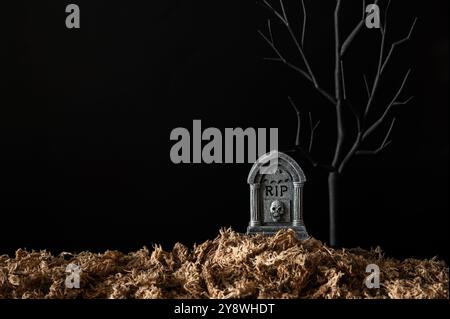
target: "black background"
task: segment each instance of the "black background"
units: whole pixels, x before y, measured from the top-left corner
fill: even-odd
[[[251,164],[217,165],[174,165],[170,160],[170,132],[177,127],[191,128],[193,119],[201,119],[204,127],[279,127],[281,150],[292,148],[295,138],[296,118],[286,99],[290,94],[306,112],[311,110],[315,118],[322,120],[313,154],[323,160],[329,159],[334,146],[333,108],[305,80],[280,65],[262,61],[262,57],[273,56],[266,44],[257,36],[255,28],[265,30],[268,12],[249,1],[154,0],[145,2],[75,1],[81,8],[81,30],[69,30],[64,26],[66,1],[23,1],[3,8],[2,68],[3,82],[0,110],[0,253],[12,253],[19,247],[67,251],[118,249],[128,251],[158,242],[168,249],[177,241],[190,244],[215,237],[220,228],[230,226],[239,231],[245,231],[249,218],[249,200],[246,179]],[[389,43],[405,36],[415,16],[420,19],[411,42],[398,48],[386,74],[372,120],[395,91],[410,66],[414,71],[402,97],[416,96],[412,103],[395,109],[398,120],[392,136],[395,143],[377,157],[357,158],[350,163],[340,189],[341,217],[340,225],[342,246],[381,246],[390,255],[398,257],[448,257],[448,1],[428,1],[393,1],[389,17]],[[321,85],[332,93],[333,63],[333,1],[308,1],[308,23],[305,49]],[[362,72],[367,73],[371,83],[378,59],[379,31],[364,30],[345,59],[348,93],[356,106],[365,102]],[[305,223],[311,235],[324,241],[328,240],[328,223],[326,174],[309,166],[303,159],[297,158],[309,178],[305,193]],[[345,1],[342,14],[343,36],[349,33],[360,17],[362,5],[356,1]],[[273,29],[281,45],[287,41],[286,34],[278,25]],[[376,148],[382,139],[384,126],[366,147]],[[297,2],[290,9],[290,18],[296,22],[300,12]],[[299,61],[292,47],[285,45],[284,52],[295,61]],[[355,125],[348,118],[349,130]]]

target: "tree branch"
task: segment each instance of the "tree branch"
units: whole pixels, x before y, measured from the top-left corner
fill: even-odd
[[[401,102],[397,102],[398,99],[403,90],[411,72],[411,68],[405,76],[401,85],[399,89],[390,103],[381,117],[371,126],[364,132],[363,136],[363,140],[367,139],[367,137],[375,131],[378,127],[385,119],[394,105],[403,105],[411,101],[411,98],[406,101],[405,103]]]
[[[370,93],[371,95],[370,91],[369,86],[366,75],[365,74],[363,75],[364,81],[366,92],[368,96],[369,99],[370,97]]]
[[[394,117],[389,128],[385,137],[380,147],[375,150],[370,151],[368,150],[361,150],[356,152],[356,155],[376,155],[383,151],[386,148],[392,143],[392,140],[388,140],[391,134],[391,133],[396,121],[396,118]]]
[[[345,77],[344,65],[342,60],[340,61],[341,65],[341,72],[342,82],[342,86],[343,96],[344,100],[347,100],[346,86]]]
[[[360,146],[384,121],[388,115],[393,106],[398,105],[403,105],[407,103],[413,99],[410,98],[404,102],[397,102],[397,100],[403,90],[406,83],[411,72],[410,69],[403,80],[402,84],[392,100],[389,104],[382,116],[371,126],[366,130],[364,131],[360,129],[353,144],[351,148],[344,159],[339,167],[338,171],[341,173],[347,164],[353,156],[357,153]],[[380,152],[390,144],[387,140],[390,134],[391,128],[381,147],[374,151],[371,151],[373,155],[375,151],[378,153]],[[369,154],[369,151],[362,151],[358,154]],[[394,123],[390,125],[393,127]]]
[[[309,144],[308,151],[304,149],[301,145],[300,141],[301,125],[301,113],[298,107],[295,103],[291,97],[288,97],[290,104],[296,113],[297,119],[297,129],[296,140],[294,149],[286,152],[300,152],[303,157],[315,168],[321,168],[326,170],[330,172],[336,170],[332,165],[322,164],[315,160],[311,155],[312,146],[314,137],[314,133],[321,121],[318,121],[314,126],[312,123],[312,116],[309,112],[310,126],[310,139]]]
[[[288,20],[284,6],[283,0],[279,0],[282,11],[283,17],[284,17],[284,21],[286,21],[286,23],[289,23]]]
[[[297,49],[299,52],[304,64],[307,70],[305,71],[291,63],[286,60],[282,55],[279,50],[274,43],[274,41],[265,36],[259,29],[258,32],[271,47],[276,54],[279,58],[279,60],[269,59],[265,59],[268,60],[281,62],[287,65],[292,69],[300,73],[312,83],[317,91],[329,101],[334,105],[336,105],[336,100],[327,92],[319,86],[317,79],[316,79],[304,52],[303,47],[303,43],[301,46],[290,25],[287,17],[283,0],[279,0],[282,8],[282,13],[280,13],[267,2],[267,0],[261,0],[265,8],[269,9],[282,23],[286,28]],[[306,19],[306,9],[304,6],[305,14]],[[271,30],[268,31],[271,33]],[[304,34],[301,36],[304,37]]]
[[[340,173],[342,173],[345,167],[352,157],[354,156],[358,149],[361,143],[362,139],[362,133],[363,132],[359,131],[355,140],[351,148],[347,154],[344,159],[339,166],[338,171]]]
[[[307,14],[306,7],[304,1],[305,0],[301,0],[302,7],[303,13],[303,25],[302,29],[301,44],[302,48],[304,48],[304,42],[306,30],[307,18]]]
[[[409,103],[410,101],[414,99],[413,95],[412,97],[411,97],[404,101],[398,102],[396,102],[392,105],[394,106],[405,105]]]
[[[391,57],[397,46],[398,46],[410,40],[416,24],[418,20],[418,18],[416,17],[411,27],[408,36],[392,44],[391,48],[389,52],[381,69],[381,73],[383,73]]]
[[[294,149],[286,151],[284,152],[288,153],[292,153],[299,152],[301,156],[307,160],[311,165],[311,166],[315,168],[319,168],[323,169],[328,172],[335,172],[337,171],[335,167],[331,165],[325,164],[320,163],[313,158],[309,153],[300,146],[299,146]]]
[[[377,72],[373,85],[367,104],[365,110],[363,119],[367,118],[368,115],[371,107],[374,101],[375,95],[377,91],[378,87],[381,77],[381,70],[383,62],[384,52],[387,28],[387,21],[385,21],[385,25],[384,28],[381,28],[381,33],[382,37],[380,45],[379,61],[378,65]]]
[[[345,133],[344,129],[342,103],[342,88],[341,86],[342,76],[340,48],[340,37],[339,16],[342,2],[341,0],[337,0],[334,16],[335,38],[335,74],[334,78],[335,84],[335,97],[337,102],[336,105],[336,116],[337,138],[336,146],[332,164],[333,167],[337,167],[339,162],[344,144]]]
[[[301,126],[301,114],[298,108],[290,96],[289,95],[288,99],[291,105],[296,113],[297,119],[297,130],[296,137],[295,146],[300,146],[300,142]]]
[[[268,28],[271,42],[272,43],[274,44],[274,40],[271,26],[271,20],[269,19],[267,20],[268,24]]]
[[[347,100],[345,101],[349,108],[352,112],[356,120],[357,126],[357,132],[361,132],[362,128],[361,118],[360,116],[352,104],[349,100]]]
[[[299,52],[308,72],[310,76],[315,87],[318,89],[319,85],[315,77],[308,61],[302,47],[299,43],[291,27],[287,17],[284,10],[283,0],[280,0],[281,6],[282,6],[285,19],[284,20],[285,26],[287,29],[293,41]]]
[[[313,121],[311,112],[309,112],[309,116],[310,132],[309,150],[310,155],[311,154],[313,145],[314,138],[315,132],[318,127],[320,124],[320,120],[313,124]]]
[[[277,59],[271,58],[264,58],[265,60],[270,61],[281,62],[286,65],[290,68],[304,76],[307,79],[312,82],[312,80],[310,76],[303,70],[289,62],[288,62],[277,48],[274,43],[270,41],[271,40],[266,37],[263,32],[259,30],[257,31],[266,42],[270,45],[272,49],[278,57]]]
[[[363,1],[363,13],[361,21],[360,21],[346,39],[343,44],[340,53],[341,57],[343,57],[348,49],[351,45],[356,37],[360,32],[363,28],[365,24],[365,16],[366,10],[365,1]],[[379,0],[376,0],[374,4],[378,4]]]
[[[341,173],[354,155],[369,155],[378,154],[391,144],[390,138],[396,119],[393,119],[385,136],[380,146],[374,150],[360,150],[361,146],[367,139],[386,119],[394,106],[405,105],[411,101],[412,97],[400,102],[399,98],[402,93],[412,70],[409,70],[404,77],[401,85],[381,116],[371,125],[367,129],[366,122],[374,102],[381,78],[397,47],[410,39],[417,23],[417,17],[414,21],[407,36],[391,45],[389,53],[385,55],[386,38],[388,26],[388,14],[391,1],[386,5],[384,22],[380,30],[381,38],[377,69],[374,81],[370,86],[366,74],[363,75],[365,90],[369,99],[364,108],[359,114],[348,99],[343,57],[355,39],[364,27],[366,13],[365,9],[366,1],[363,0],[363,9],[362,18],[342,44],[340,34],[340,13],[342,5],[342,0],[336,0],[336,5],[334,13],[335,41],[335,66],[334,75],[335,95],[331,95],[319,86],[304,51],[306,28],[307,12],[304,0],[301,0],[303,15],[303,24],[300,36],[295,35],[290,24],[286,9],[284,0],[279,0],[280,6],[277,11],[267,0],[256,0],[270,11],[286,28],[292,40],[302,59],[302,67],[296,66],[285,58],[275,43],[270,18],[268,22],[268,36],[258,30],[258,32],[269,45],[277,57],[265,59],[269,61],[280,62],[297,72],[313,84],[316,90],[336,107],[336,119],[337,139],[335,151],[331,165],[322,164],[313,159],[311,155],[316,130],[321,122],[314,123],[309,111],[309,125],[310,131],[308,148],[304,149],[301,145],[300,135],[301,131],[301,112],[290,96],[289,101],[297,116],[297,127],[295,147],[291,152],[298,152],[311,163],[313,167],[324,167],[327,171]],[[357,131],[356,137],[349,151],[343,157],[345,136],[343,113],[344,104],[349,107],[356,119]],[[380,0],[374,0],[376,5]]]
[[[391,142],[388,140],[396,119],[394,119],[388,132],[380,147],[378,149],[371,151],[358,151],[360,146],[385,120],[393,106],[408,104],[412,99],[412,97],[403,102],[398,100],[409,77],[411,70],[409,70],[403,80],[402,84],[392,100],[387,107],[381,117],[366,130],[361,126],[365,124],[358,124],[359,126],[358,132],[355,141],[339,167],[338,171],[342,172],[348,162],[355,154],[362,155],[366,155],[377,154],[386,148]],[[377,73],[370,93],[367,78],[364,74],[364,82],[369,98],[364,112],[363,121],[366,120],[374,100],[375,95],[377,91],[382,74],[394,51],[397,46],[409,40],[414,29],[417,19],[414,22],[407,37],[393,44],[389,53],[384,60],[384,51],[387,29],[387,21],[388,13],[391,1],[390,0],[385,10],[385,18],[384,25],[381,29],[381,33],[382,37],[380,47],[380,53]]]
[[[278,12],[278,11],[273,8],[267,1],[268,0],[261,0],[262,2],[265,6],[267,8],[277,17],[285,24],[287,23],[284,19],[284,17],[279,13]]]
[[[365,20],[366,10],[366,0],[363,0],[362,13],[362,20]]]

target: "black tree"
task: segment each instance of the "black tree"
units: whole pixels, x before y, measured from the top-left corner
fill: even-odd
[[[311,113],[309,113],[309,125],[310,129],[309,142],[307,146],[301,145],[300,138],[301,114],[293,99],[289,97],[289,101],[296,112],[298,123],[295,150],[308,160],[314,167],[318,167],[328,170],[329,216],[329,227],[330,245],[337,246],[337,231],[338,203],[337,192],[340,179],[349,161],[356,155],[372,155],[380,153],[391,143],[390,136],[396,120],[391,114],[392,108],[399,105],[404,105],[410,102],[412,97],[401,102],[400,98],[412,70],[407,71],[398,89],[388,104],[384,106],[383,111],[375,121],[369,123],[369,115],[372,111],[380,83],[389,62],[397,47],[410,39],[417,21],[416,17],[406,37],[391,44],[390,49],[386,50],[387,19],[390,1],[384,11],[384,22],[380,27],[381,39],[377,70],[372,85],[370,85],[366,75],[362,75],[367,93],[367,103],[359,108],[353,107],[351,103],[347,98],[343,57],[354,41],[366,26],[366,2],[362,1],[363,11],[362,18],[356,26],[342,42],[341,35],[340,15],[342,6],[342,0],[336,0],[336,5],[334,13],[334,85],[335,91],[332,95],[322,88],[313,71],[304,49],[307,17],[307,12],[304,0],[299,0],[303,9],[302,32],[297,36],[294,32],[289,20],[284,0],[280,0],[276,6],[267,0],[259,0],[258,3],[270,11],[276,21],[284,26],[300,57],[303,65],[299,66],[289,61],[274,40],[274,35],[272,29],[272,20],[268,19],[267,24],[268,32],[257,31],[274,52],[275,58],[266,58],[265,60],[282,63],[290,69],[300,74],[305,79],[330,103],[334,106],[336,121],[336,143],[332,160],[325,164],[316,161],[311,154],[314,134],[320,122],[313,123]],[[373,150],[367,150],[361,149],[368,138],[386,121],[391,121],[387,132],[379,147]],[[354,115],[357,129],[354,134],[347,134],[343,117],[344,108],[348,108]],[[378,4],[378,0],[374,4]]]

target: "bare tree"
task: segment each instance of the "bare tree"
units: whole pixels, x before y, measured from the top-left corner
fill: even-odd
[[[372,155],[380,153],[391,143],[390,136],[395,124],[396,119],[390,114],[394,106],[405,105],[411,101],[412,97],[402,101],[400,98],[412,70],[407,71],[393,97],[388,104],[384,106],[384,110],[373,123],[369,119],[380,83],[386,69],[397,47],[410,39],[417,21],[417,17],[413,22],[406,37],[392,44],[388,52],[386,48],[387,20],[390,1],[385,9],[384,22],[380,29],[381,37],[378,65],[373,82],[370,86],[366,74],[360,75],[364,81],[367,95],[367,103],[358,109],[354,108],[347,97],[344,67],[344,56],[355,40],[365,27],[366,13],[366,1],[362,2],[363,7],[362,18],[349,35],[342,42],[340,26],[340,16],[342,5],[342,0],[336,0],[336,5],[334,13],[334,95],[323,89],[313,71],[304,49],[307,20],[307,12],[304,0],[300,0],[303,15],[301,35],[296,35],[289,21],[284,0],[280,0],[276,6],[267,0],[257,0],[257,2],[271,12],[274,19],[267,19],[267,32],[257,31],[270,47],[275,55],[275,58],[265,58],[265,60],[281,63],[298,73],[310,83],[334,108],[336,119],[336,143],[333,158],[326,164],[320,163],[314,159],[311,153],[315,132],[320,122],[314,123],[309,112],[309,142],[306,148],[300,144],[301,112],[290,96],[289,101],[297,115],[298,124],[295,149],[315,167],[326,169],[328,173],[329,210],[329,233],[331,245],[337,245],[336,223],[338,214],[337,203],[337,192],[339,180],[350,160],[356,155]],[[302,65],[297,65],[287,59],[275,41],[272,25],[272,20],[282,24],[286,30],[302,61]],[[372,150],[364,150],[364,143],[385,121],[390,121],[389,127],[380,145]],[[353,134],[346,134],[343,117],[345,108],[349,109],[355,117],[357,131]],[[375,5],[380,1],[376,0]]]

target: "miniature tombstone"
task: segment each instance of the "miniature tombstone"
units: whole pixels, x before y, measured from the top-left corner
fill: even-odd
[[[300,166],[290,157],[283,153],[275,151],[264,155],[253,165],[248,177],[248,183],[250,186],[250,203],[251,219],[247,230],[247,234],[260,233],[270,235],[277,233],[279,230],[289,228],[293,229],[299,239],[307,239],[309,236],[304,225],[303,218],[303,188],[306,178]]]

